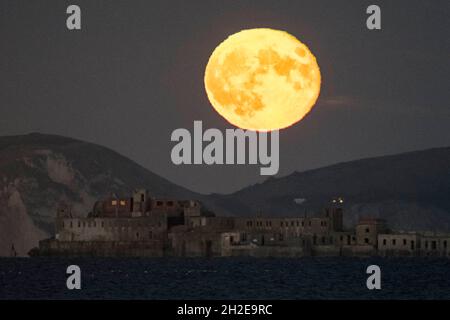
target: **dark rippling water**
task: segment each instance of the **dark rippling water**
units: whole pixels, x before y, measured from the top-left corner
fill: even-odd
[[[312,258],[290,259],[219,258],[212,259],[192,258],[144,258],[138,259],[68,258],[0,258],[0,299],[450,299],[450,259],[406,258]],[[366,289],[366,267],[372,264],[380,265],[382,276],[382,289],[377,291]],[[66,285],[66,267],[72,264],[80,265],[82,276],[82,290],[67,290]]]

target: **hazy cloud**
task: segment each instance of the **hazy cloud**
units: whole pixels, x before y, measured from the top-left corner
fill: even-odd
[[[346,106],[348,107],[355,106],[358,100],[354,97],[342,95],[337,95],[339,96],[334,96],[328,97],[321,99],[320,104],[327,106],[335,107],[342,106]]]

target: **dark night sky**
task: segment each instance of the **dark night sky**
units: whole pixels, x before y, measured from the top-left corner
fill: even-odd
[[[287,31],[305,42],[318,59],[323,81],[320,98],[312,112],[301,122],[280,133],[280,175],[354,159],[450,145],[449,40],[449,1],[155,1],[2,1],[0,5],[0,111],[0,136],[38,132],[64,135],[107,146],[136,161],[148,169],[192,190],[203,192],[230,192],[267,178],[259,176],[259,166],[174,166],[170,159],[170,134],[174,129],[182,127],[192,130],[193,120],[203,120],[204,127],[224,129],[230,126],[210,106],[203,87],[203,73],[209,56],[215,47],[229,35],[243,29],[258,27],[268,27]],[[70,4],[79,4],[82,10],[82,31],[68,31],[65,25],[66,7]],[[370,31],[365,28],[366,6],[377,3],[382,9],[382,31]]]

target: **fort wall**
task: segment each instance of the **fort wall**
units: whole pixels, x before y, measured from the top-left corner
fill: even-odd
[[[130,198],[112,196],[97,202],[86,218],[73,217],[71,208],[66,205],[59,206],[55,223],[55,238],[42,241],[34,254],[49,255],[136,256],[183,256],[187,257],[240,256],[268,257],[333,256],[371,256],[375,255],[390,256],[450,256],[450,234],[393,232],[389,230],[385,220],[362,217],[354,229],[343,230],[343,209],[337,205],[327,208],[321,216],[275,217],[217,217],[202,210],[201,205],[198,201],[152,198],[146,190],[137,190]]]

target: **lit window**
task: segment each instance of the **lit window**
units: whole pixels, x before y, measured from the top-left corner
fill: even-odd
[[[125,206],[126,205],[126,201],[122,200],[121,199],[120,204],[121,206]]]
[[[116,200],[112,200],[111,205],[116,206],[117,205],[117,201]]]

